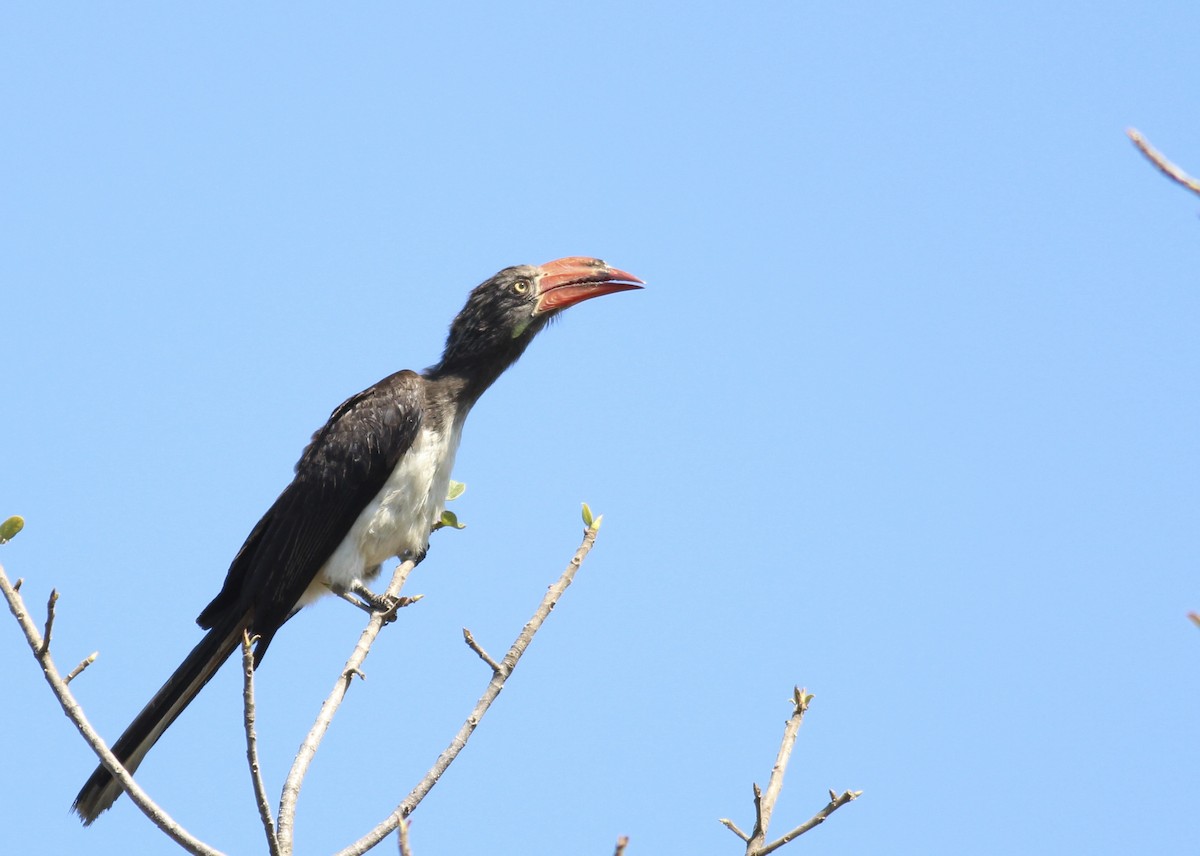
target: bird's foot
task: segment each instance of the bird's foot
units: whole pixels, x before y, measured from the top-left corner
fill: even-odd
[[[355,581],[346,589],[333,589],[334,593],[346,601],[355,605],[372,615],[381,614],[385,624],[390,623],[395,620],[398,610],[421,599],[423,595],[397,597],[393,596],[376,594],[365,586],[361,581]]]
[[[350,587],[350,592],[363,600],[369,612],[387,612],[396,610],[400,598],[377,594],[370,590],[360,581],[356,580]]]
[[[341,587],[329,586],[330,590],[333,594],[351,604],[369,613],[374,611],[373,605],[360,597],[353,594],[345,588]]]

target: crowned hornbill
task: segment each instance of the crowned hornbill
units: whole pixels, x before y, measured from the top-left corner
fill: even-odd
[[[257,667],[278,629],[299,609],[327,591],[367,593],[363,584],[376,577],[387,558],[423,558],[432,527],[441,517],[461,431],[468,412],[485,390],[521,355],[537,333],[561,310],[590,298],[640,287],[641,280],[593,258],[567,257],[539,266],[508,267],[475,288],[452,324],[441,361],[422,373],[401,370],[343,402],[314,436],[295,467],[295,477],[253,529],[232,562],[221,590],[196,620],[207,633],[111,748],[131,773],[153,745],[240,644],[244,630],[258,637],[253,658]],[[86,825],[116,801],[122,790],[107,768],[99,765],[72,805]]]

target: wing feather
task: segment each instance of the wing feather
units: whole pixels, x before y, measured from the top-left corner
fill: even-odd
[[[243,614],[248,607],[252,616],[251,631],[261,637],[255,659],[260,658],[272,636],[293,612],[302,594],[350,530],[357,517],[382,488],[403,455],[411,448],[419,431],[424,410],[423,379],[411,371],[398,372],[345,401],[334,410],[326,424],[314,434],[296,466],[295,477],[253,529],[230,566],[222,590],[196,619],[203,628],[210,628],[231,610]]]

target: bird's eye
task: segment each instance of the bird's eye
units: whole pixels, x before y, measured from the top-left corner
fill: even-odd
[[[527,280],[519,279],[513,283],[513,290],[519,294],[523,294],[527,292],[529,288],[529,284]]]

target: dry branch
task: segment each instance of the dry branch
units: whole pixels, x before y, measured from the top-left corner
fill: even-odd
[[[247,757],[256,803],[267,840],[270,856],[280,856],[279,844],[264,781],[262,777],[255,728],[256,710],[254,696],[254,663],[253,644],[258,640],[243,630],[242,655],[244,724],[247,744]]]
[[[44,639],[30,617],[17,587],[11,584],[0,565],[0,588],[30,647],[51,689],[69,720],[74,724],[88,744],[141,811],[158,827],[188,852],[200,856],[224,856],[221,852],[190,834],[148,796],[134,780],[91,725],[56,667],[49,649],[49,633]],[[48,607],[46,630],[52,629],[54,606],[58,596],[52,595]],[[82,665],[71,674],[76,674],[82,670]]]
[[[832,812],[861,795],[861,791],[846,791],[836,796],[832,790],[830,793],[831,801],[808,821],[790,831],[780,838],[756,851],[755,856],[765,856],[822,823]]]
[[[272,856],[290,856],[293,849],[295,807],[300,788],[313,757],[355,675],[362,677],[360,668],[383,625],[394,619],[396,608],[413,603],[417,598],[399,598],[399,593],[416,563],[406,560],[396,570],[383,597],[394,605],[388,610],[374,612],[300,748],[282,791],[278,818],[273,823],[256,746],[252,638],[243,638],[243,700],[247,755],[256,801]],[[561,576],[551,587],[502,660],[497,662],[464,630],[465,641],[492,670],[491,681],[450,744],[410,794],[377,827],[338,855],[349,856],[365,853],[398,828],[401,853],[409,853],[407,818],[458,756],[544,622],[570,584],[593,545],[603,517],[597,517],[584,532],[583,541]],[[149,798],[90,725],[66,684],[95,660],[96,654],[87,657],[65,679],[60,676],[49,651],[58,594],[51,592],[43,633],[35,626],[19,592],[20,582],[12,586],[0,565],[0,588],[51,688],[66,714],[143,814],[188,852],[200,856],[224,856],[221,852],[194,837]],[[620,839],[617,852],[622,853],[626,839]]]
[[[533,638],[570,584],[593,545],[603,517],[598,515],[584,534],[583,541],[559,579],[550,587],[531,619],[527,622],[502,660],[493,667],[491,680],[474,708],[448,746],[414,789],[390,814],[373,829],[353,844],[339,852],[336,856],[361,856],[397,829],[401,821],[407,819],[415,808],[432,789],[465,746],[474,730],[500,692]],[[478,653],[483,649],[471,646]]]
[[[381,629],[394,617],[394,608],[385,612],[373,612],[355,647],[329,695],[324,702],[312,727],[301,746],[285,782],[281,796],[277,825],[277,833],[281,855],[288,856],[293,852],[295,808],[301,785],[311,762],[354,677],[362,677],[361,667]],[[396,607],[413,603],[414,599],[401,601],[400,592],[417,562],[409,559],[398,566],[382,598],[393,601]]]
[[[771,843],[766,843],[768,829],[775,805],[782,790],[783,780],[794,747],[799,729],[813,696],[800,688],[794,688],[792,700],[793,712],[786,725],[775,763],[772,770],[766,791],[762,791],[757,784],[753,785],[755,816],[755,823],[751,834],[747,835],[731,819],[723,818],[719,821],[746,843],[746,856],[764,856],[774,851],[823,822],[833,811],[858,797],[862,791],[846,791],[839,796],[830,790],[831,801],[812,818]]]

